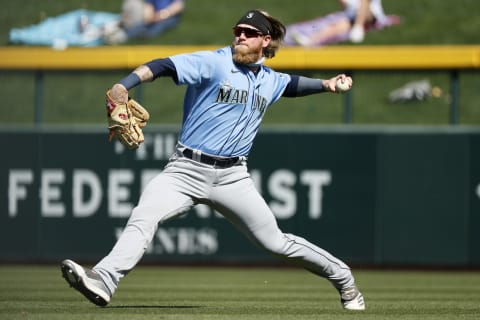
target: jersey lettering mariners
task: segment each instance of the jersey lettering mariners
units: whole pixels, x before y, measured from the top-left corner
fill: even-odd
[[[175,66],[177,72],[178,84],[187,84],[187,90],[184,102],[183,119],[179,142],[189,148],[198,149],[207,154],[227,157],[248,155],[264,114],[268,107],[279,99],[290,81],[290,75],[276,72],[267,67],[262,65],[256,75],[247,67],[233,64],[231,47],[226,47],[215,51],[205,51],[188,54],[182,54],[170,57]]]
[[[243,104],[247,104],[248,94],[248,90],[240,90],[233,87],[228,83],[221,84],[218,93],[216,101],[218,103]],[[254,92],[252,102],[252,108],[258,110],[262,116],[266,109],[267,105],[267,99]]]

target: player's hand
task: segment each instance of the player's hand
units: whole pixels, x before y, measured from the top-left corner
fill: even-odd
[[[109,95],[111,99],[120,104],[126,104],[128,101],[128,91],[123,85],[116,83],[109,91]]]
[[[341,93],[341,92],[337,87],[337,81],[339,80],[343,83],[350,88],[353,86],[353,80],[351,77],[344,74],[339,74],[339,75],[323,81],[323,86],[324,90],[329,92],[336,93]]]

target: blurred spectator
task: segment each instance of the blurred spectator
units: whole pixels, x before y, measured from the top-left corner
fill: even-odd
[[[351,42],[358,43],[364,41],[365,29],[374,24],[378,21],[385,19],[385,14],[382,5],[381,0],[339,0],[349,18],[351,26],[349,33],[349,38]]]
[[[338,0],[343,11],[336,12],[308,21],[294,24],[287,26],[287,36],[285,40],[287,45],[299,45],[309,47],[320,46],[326,44],[335,43],[343,41],[350,41],[354,43],[358,43],[363,42],[366,32],[373,29],[381,29],[385,27],[397,24],[401,21],[397,15],[386,15],[382,5],[381,0]]]
[[[180,21],[185,5],[183,0],[123,0],[122,11],[122,18],[120,24],[105,32],[105,42],[109,44],[116,44],[125,43],[127,40],[135,38],[152,38],[158,36],[164,32],[177,26]]]

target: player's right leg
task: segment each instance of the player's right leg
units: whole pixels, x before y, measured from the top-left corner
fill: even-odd
[[[200,192],[209,189],[204,185],[209,182],[205,172],[198,172],[203,168],[198,168],[189,163],[181,163],[181,161],[173,161],[147,185],[140,198],[138,205],[134,208],[126,226],[109,254],[93,267],[91,271],[82,267],[70,260],[62,264],[62,273],[69,284],[80,292],[91,301],[98,305],[106,305],[116,290],[120,281],[138,262],[143,256],[154,236],[159,224],[177,216],[188,210],[195,204],[194,199],[206,196]],[[101,280],[107,288],[108,296],[100,294],[90,280],[93,273],[95,280]],[[104,300],[98,300],[97,296]]]
[[[92,268],[101,275],[110,291],[115,292],[121,279],[132,269],[144,255],[146,250],[150,244],[158,228],[158,225],[187,211],[195,204],[187,184],[178,176],[174,174],[173,175],[162,172],[148,184],[141,196],[138,205],[134,208],[126,226],[109,254]]]
[[[99,274],[89,269],[83,267],[71,260],[64,260],[61,264],[62,275],[69,285],[81,293],[89,300],[93,303],[99,306],[105,306],[110,302],[111,294]]]

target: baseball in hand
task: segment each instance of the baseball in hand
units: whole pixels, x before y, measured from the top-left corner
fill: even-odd
[[[341,93],[348,91],[351,87],[350,83],[346,78],[343,83],[342,80],[343,79],[338,79],[336,83],[336,90]]]

